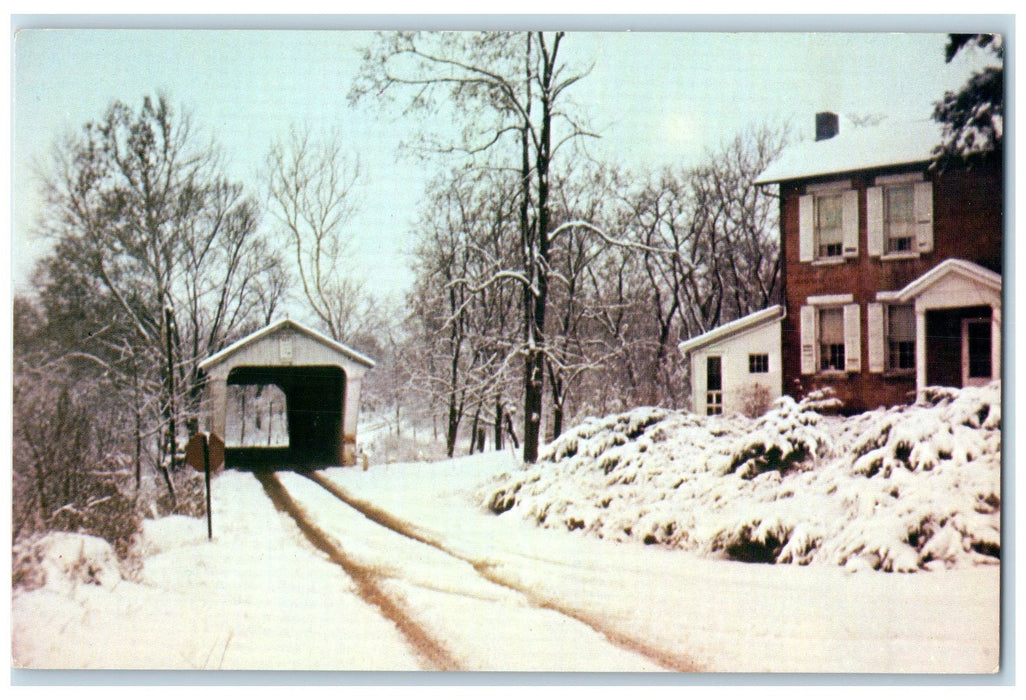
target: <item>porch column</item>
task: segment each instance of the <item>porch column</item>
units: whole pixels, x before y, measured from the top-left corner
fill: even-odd
[[[917,394],[925,388],[927,384],[927,373],[926,369],[927,361],[927,351],[926,342],[927,338],[926,325],[926,310],[918,302],[915,306],[916,336],[915,356],[916,376],[916,388]]]
[[[997,305],[991,307],[992,313],[992,324],[991,328],[992,334],[991,350],[992,356],[992,379],[1001,379],[1002,338],[1001,327],[1001,307]]]

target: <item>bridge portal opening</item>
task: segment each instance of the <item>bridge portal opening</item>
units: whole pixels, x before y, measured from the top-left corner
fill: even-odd
[[[346,385],[345,373],[339,366],[240,366],[231,370],[227,379],[229,394],[226,408],[229,414],[226,421],[226,467],[255,468],[272,466],[319,467],[344,464],[345,441],[343,419]],[[260,429],[256,427],[256,414],[242,415],[248,406],[261,413]]]

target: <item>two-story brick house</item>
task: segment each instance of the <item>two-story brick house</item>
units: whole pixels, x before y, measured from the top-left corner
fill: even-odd
[[[817,140],[790,147],[756,179],[758,185],[779,187],[784,308],[779,321],[781,344],[781,392],[798,397],[818,388],[831,387],[850,412],[909,402],[917,390],[933,384],[958,387],[988,382],[1001,376],[1002,160],[997,156],[973,163],[931,168],[931,153],[941,136],[938,124],[923,122],[899,127],[889,124],[839,133],[836,114],[817,114]],[[702,412],[702,366],[693,366],[694,409]],[[706,343],[702,349],[707,355],[717,350]]]

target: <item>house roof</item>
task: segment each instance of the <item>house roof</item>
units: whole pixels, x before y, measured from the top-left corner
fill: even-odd
[[[682,354],[692,352],[720,340],[746,332],[762,325],[782,318],[784,314],[783,307],[779,305],[774,305],[725,324],[680,343],[678,348]]]
[[[877,126],[849,129],[825,140],[800,142],[789,147],[756,178],[755,184],[767,184],[785,181],[882,167],[925,163],[931,161],[933,149],[941,143],[942,125],[929,119],[915,122],[885,122]]]
[[[243,338],[199,363],[199,369],[205,371],[221,363],[244,347],[252,344],[285,328],[289,328],[310,338],[316,342],[324,345],[356,362],[372,369],[376,364],[373,360],[350,348],[290,319],[285,319],[261,329]]]
[[[896,300],[904,302],[911,301],[942,279],[950,275],[956,275],[967,278],[975,284],[979,284],[999,294],[1002,290],[1002,278],[1000,274],[974,263],[965,260],[952,258],[945,260],[907,285],[893,296]]]

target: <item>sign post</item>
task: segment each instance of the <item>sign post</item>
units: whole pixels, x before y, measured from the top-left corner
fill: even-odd
[[[208,541],[212,540],[211,487],[211,470],[220,468],[224,461],[224,443],[216,433],[196,433],[189,441],[186,447],[186,462],[198,471],[203,470],[205,477],[206,510],[208,530]]]

